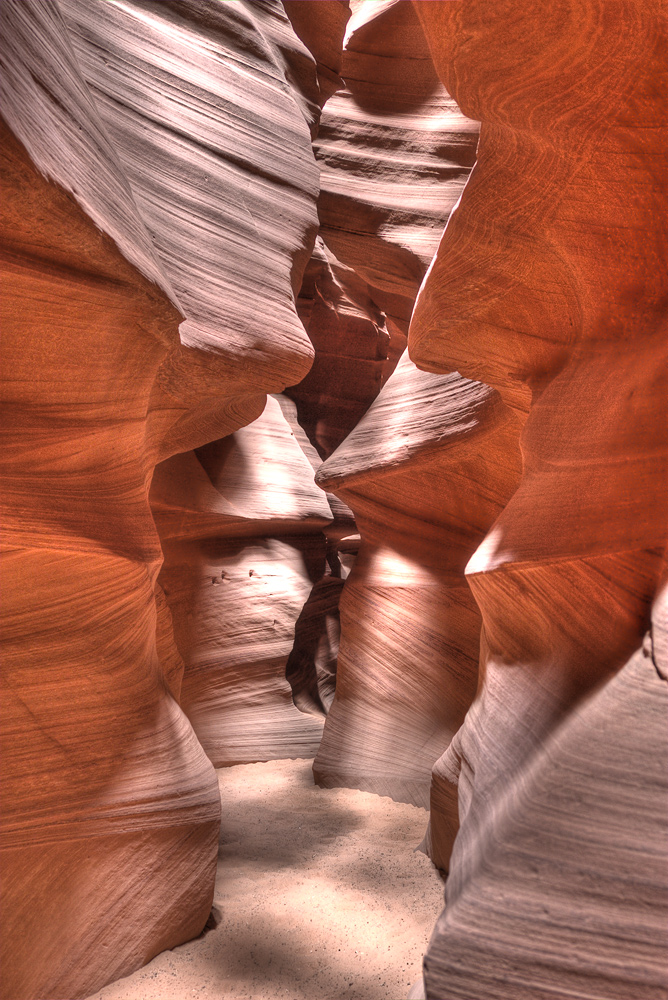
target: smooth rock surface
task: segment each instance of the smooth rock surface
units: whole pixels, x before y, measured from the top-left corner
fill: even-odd
[[[665,19],[658,0],[465,3],[383,0],[216,3],[212,0],[2,0],[3,326],[7,359],[3,419],[5,642],[2,709],[3,1000],[80,997],[199,933],[211,908],[220,800],[208,754],[219,763],[313,752],[329,709],[315,770],[322,785],[353,785],[432,806],[425,848],[449,877],[447,902],[425,954],[425,995],[432,1000],[648,1000],[666,996],[666,524],[667,441]],[[225,795],[240,819],[223,830],[222,930],[192,944],[194,984],[164,955],[127,987],[181,1000],[186,989],[235,996],[403,997],[420,972],[411,962],[436,911],[404,867],[377,862],[392,824],[421,836],[425,813],[358,792],[314,790],[304,764],[228,769]],[[314,249],[319,181],[313,141],[324,173],[319,209],[323,237]],[[301,834],[299,810],[323,821]],[[285,399],[264,404],[289,384],[297,408]],[[406,912],[418,905],[416,922],[405,938]],[[398,942],[389,973],[382,946]],[[341,594],[341,654],[334,696]],[[398,362],[409,326],[410,359]],[[405,876],[414,902],[396,891]]]
[[[239,396],[282,389],[307,373],[313,352],[296,313],[294,300],[315,239],[317,220],[314,204],[320,185],[311,145],[311,132],[319,113],[314,59],[293,32],[280,2],[220,4],[182,0],[157,4],[140,0],[106,3],[92,7],[84,0],[59,0],[79,66],[119,157],[160,262],[187,320],[180,328],[181,349],[165,360],[154,389],[152,431],[160,440],[160,458],[218,439],[261,413],[234,421]]]
[[[178,315],[159,289],[145,280],[63,189],[44,180],[10,132],[3,141],[4,220],[3,327],[7,378],[4,389],[3,452],[3,661],[2,724],[3,996],[13,999],[80,995],[144,963],[157,951],[197,934],[210,906],[219,813],[214,772],[167,686],[167,665],[157,644],[154,588],[161,552],[147,501],[149,470],[144,451],[145,414],[151,387],[169,339],[176,335]],[[87,389],[82,399],[81,357],[88,358]]]
[[[420,284],[440,240],[447,217],[460,196],[475,159],[479,124],[463,115],[438,78],[420,22],[411,2],[359,2],[347,26],[341,68],[346,87],[327,101],[315,146],[321,170],[321,193],[318,206],[322,237],[339,260],[368,282],[375,302],[404,334]]]
[[[313,255],[306,270],[298,301],[299,314],[315,350],[314,364],[308,374],[299,384],[288,389],[286,394],[296,403],[299,421],[321,458],[327,458],[355,427],[393,370],[405,346],[405,336],[391,334],[386,325],[386,316],[374,303],[369,285],[352,269],[340,263],[319,236]]]
[[[462,723],[477,689],[480,617],[463,575],[467,560],[512,493],[519,478],[518,420],[492,388],[454,376],[435,376],[419,371],[405,355],[364,418],[316,474],[318,484],[342,498],[354,510],[363,540],[359,555],[341,596],[342,636],[337,672],[337,688],[315,764],[316,779],[325,786],[350,785],[427,806],[432,767]],[[445,869],[457,818],[450,802],[446,819],[450,832],[447,846],[431,853],[434,860]]]
[[[281,4],[100,3],[9,1],[2,4],[3,228],[4,437],[5,648],[3,709],[3,997],[12,1000],[84,995],[200,931],[210,910],[220,807],[214,772],[176,700],[183,666],[173,640],[169,611],[156,584],[162,554],[147,498],[155,460],[211,442],[260,415],[269,389],[279,390],[307,372],[313,354],[293,301],[315,238],[318,177],[310,140],[319,110],[315,60],[293,32]]]
[[[295,642],[295,628],[312,590],[325,573],[326,540],[323,531],[333,519],[326,497],[313,483],[313,469],[296,440],[276,398],[269,398],[262,417],[228,438],[162,463],[155,472],[152,494],[153,509],[165,557],[159,580],[171,612],[175,641],[186,664],[179,699],[207,755],[216,767],[276,758],[314,756],[320,740],[324,715],[308,714],[296,708],[285,670]]]
[[[327,785],[351,784],[413,802],[428,803],[431,767],[460,724],[475,692],[479,618],[463,576],[464,565],[514,487],[513,460],[495,440],[480,445],[480,459],[452,455],[458,436],[482,438],[496,420],[472,416],[493,393],[469,389],[471,414],[461,402],[471,384],[457,377],[439,381],[419,372],[407,358],[397,366],[415,297],[452,208],[459,197],[474,161],[479,125],[464,117],[437,77],[419,20],[410,3],[356,3],[346,30],[341,72],[347,86],[325,105],[316,146],[323,179],[318,213],[333,275],[357,295],[356,301],[387,335],[373,362],[362,350],[362,330],[341,320],[342,308],[321,276],[315,282],[316,297],[306,325],[317,352],[313,369],[301,385],[289,391],[326,460],[317,480],[354,510],[362,539],[360,555],[342,593],[342,645],[337,669],[338,687],[316,763],[317,779]],[[506,480],[491,498],[484,484],[486,463],[500,460]],[[335,427],[345,428],[348,414],[341,404],[356,398],[358,422],[341,443]],[[473,483],[465,479],[475,465]]]
[[[467,566],[467,577],[483,617],[480,692],[462,728],[434,770],[433,794],[445,802],[457,783],[461,826],[450,866],[448,903],[425,958],[427,997],[457,996],[622,998],[665,995],[665,878],[666,846],[658,817],[665,814],[666,792],[653,751],[665,737],[664,690],[650,662],[638,658],[660,580],[665,575],[666,513],[666,430],[665,239],[665,104],[655,84],[664,75],[665,22],[657,4],[640,2],[619,7],[594,0],[586,5],[510,5],[416,4],[440,74],[464,111],[482,121],[478,160],[417,301],[408,336],[415,363],[433,372],[458,371],[496,386],[510,406],[528,415],[521,439],[523,472],[518,489]],[[629,34],[629,45],[618,45],[619,29]]]
[[[499,791],[484,786],[494,808],[481,806],[481,747],[487,742],[480,729],[489,726],[491,691],[458,743],[460,804],[467,810],[466,823],[453,855],[445,909],[436,926],[425,962],[427,996],[469,999],[472,995],[544,1000],[558,996],[650,999],[668,996],[666,977],[668,887],[666,881],[668,782],[665,765],[668,758],[668,685],[658,674],[648,652],[638,651],[612,680],[578,706]]]

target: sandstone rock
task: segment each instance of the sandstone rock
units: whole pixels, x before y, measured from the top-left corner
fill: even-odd
[[[666,779],[668,690],[649,656],[638,650],[614,677],[576,707],[508,782],[503,782],[501,794],[488,791],[488,807],[471,807],[456,845],[446,892],[447,907],[437,923],[425,961],[427,997],[469,998],[473,995],[527,998],[569,997],[652,998],[665,996],[666,910],[665,860],[668,849],[665,820],[668,791]],[[470,769],[475,758],[464,752],[458,790],[465,804],[479,780]],[[477,726],[487,726],[490,713],[478,712]]]
[[[322,785],[348,784],[432,807],[425,847],[448,876],[447,901],[425,958],[426,997],[629,1000],[666,996],[661,953],[665,917],[666,591],[666,425],[664,29],[657,0],[510,4],[243,0],[232,5],[205,0],[4,0],[2,42],[3,308],[5,312],[5,659],[3,683],[3,998],[81,997],[200,932],[212,899],[219,801],[210,760],[226,763],[313,752],[329,710],[315,771]],[[314,252],[318,171],[311,148],[328,95],[316,145],[324,180],[319,206],[323,237]],[[310,446],[287,399],[265,401],[288,384]],[[339,596],[342,590],[342,645],[334,698]],[[416,295],[407,357],[397,366]]]
[[[295,627],[313,586],[324,574],[326,544],[323,531],[333,518],[325,496],[314,485],[312,468],[292,433],[277,400],[270,397],[262,417],[228,438],[166,461],[156,469],[151,500],[166,559],[159,578],[172,614],[175,641],[186,663],[180,701],[208,757],[216,767],[264,760],[314,756],[322,733],[322,718],[299,711],[293,702],[291,686],[286,677],[286,665],[295,641]]]
[[[473,531],[453,529],[440,503],[457,433],[466,437],[466,422],[481,438],[497,420],[467,415],[456,430],[453,423],[469,406],[473,415],[482,405],[472,389],[463,410],[460,395],[467,383],[457,378],[441,383],[421,374],[406,360],[392,374],[401,353],[413,302],[451,209],[459,197],[474,160],[479,125],[463,116],[437,78],[423,31],[411,4],[403,3],[356,3],[346,34],[341,70],[347,88],[327,101],[315,147],[322,170],[321,231],[329,256],[329,272],[316,273],[315,295],[303,288],[301,301],[316,303],[302,313],[317,354],[313,369],[301,385],[288,391],[298,403],[300,418],[325,457],[339,444],[318,475],[322,488],[331,489],[354,510],[362,536],[361,556],[342,596],[342,639],[337,690],[315,767],[322,784],[350,784],[419,803],[428,802],[430,768],[456,730],[474,694],[479,625],[474,603],[463,580],[464,565],[512,490],[512,472],[493,500],[475,498],[476,487],[463,486],[462,503],[475,507]],[[360,309],[388,337],[384,345],[368,323],[359,326]],[[355,303],[357,313],[335,295],[338,284]],[[386,381],[385,389],[353,430],[350,416],[360,418]],[[437,558],[446,537],[454,547],[447,560]],[[499,447],[491,440],[482,446],[480,462]],[[363,352],[362,332],[371,349],[376,344],[376,359]],[[459,692],[452,677],[458,670],[465,675]],[[466,444],[460,460],[469,462]]]
[[[92,6],[83,0],[59,0],[81,69],[118,154],[161,263],[187,319],[180,329],[181,347],[164,361],[153,394],[151,432],[158,438],[161,458],[218,439],[262,413],[264,399],[257,392],[278,391],[302,378],[310,366],[313,351],[296,314],[294,301],[318,226],[314,205],[319,185],[310,139],[319,111],[314,59],[292,31],[280,2],[221,4],[191,0],[155,4],[141,0]],[[221,405],[221,383],[225,382],[226,405]]]
[[[421,25],[410,2],[358,3],[347,26],[341,70],[347,88],[327,101],[315,147],[322,172],[319,205],[322,237],[339,260],[368,282],[374,301],[404,335],[420,283],[438,245],[447,216],[459,197],[475,159],[479,125],[463,116],[437,77]]]
[[[326,541],[326,563],[323,575],[316,581],[295,625],[295,641],[286,666],[286,676],[291,686],[294,703],[303,711],[324,715],[329,711],[334,695],[340,638],[339,600],[342,587],[354,564],[359,546],[359,539],[352,511],[334,494],[326,493],[333,520],[324,529]],[[320,469],[322,460],[299,422],[297,408],[286,394],[277,397],[283,413],[299,445],[310,463],[314,474]]]
[[[315,250],[307,268],[298,300],[299,314],[315,350],[314,364],[306,377],[298,385],[287,389],[287,395],[296,402],[300,422],[322,459],[328,457],[357,424],[393,370],[406,343],[403,336],[391,336],[386,327],[386,317],[373,301],[368,284],[352,269],[341,264],[318,237]]]
[[[448,905],[432,939],[425,963],[428,998],[493,993],[497,997],[656,996],[661,988],[658,929],[666,905],[659,888],[658,859],[667,851],[654,826],[667,798],[648,747],[658,745],[663,689],[639,652],[662,570],[665,531],[666,426],[661,414],[665,399],[665,271],[659,264],[664,229],[661,166],[665,153],[655,81],[664,71],[657,60],[662,30],[658,4],[630,3],[622,11],[603,2],[553,8],[497,6],[416,4],[440,74],[464,111],[483,121],[476,168],[448,227],[413,314],[408,346],[416,363],[432,372],[458,371],[496,386],[510,405],[529,415],[522,436],[523,472],[519,487],[467,567],[467,578],[482,614],[481,691],[462,728],[434,771],[438,794],[447,797],[447,782],[457,782],[461,825],[450,869]],[[631,40],[618,46],[618,28]],[[614,910],[623,896],[623,918]]]
[[[343,42],[346,25],[350,16],[350,6],[348,0],[283,0],[283,6],[289,18],[296,35],[301,39],[316,59],[317,73],[321,107],[342,84],[340,76]]]
[[[167,607],[156,583],[162,555],[147,498],[155,459],[208,442],[254,419],[263,409],[266,394],[302,377],[313,353],[297,317],[293,298],[314,242],[317,175],[309,138],[319,109],[314,60],[293,33],[280,4],[63,3],[7,0],[2,6],[3,210],[3,298],[6,363],[5,402],[5,650],[3,710],[3,995],[7,1000],[86,995],[200,931],[211,908],[220,806],[214,772],[175,698],[183,666],[174,645]]]
[[[317,473],[317,483],[343,498],[355,513],[363,541],[353,572],[346,582],[341,601],[342,640],[337,670],[337,690],[313,769],[319,784],[354,786],[417,804],[428,805],[431,768],[460,726],[476,691],[480,618],[462,573],[470,554],[513,491],[519,474],[519,455],[516,448],[518,420],[492,389],[456,376],[434,376],[418,371],[406,355],[361,422]],[[493,469],[494,490],[486,487]],[[457,826],[450,805],[447,817]]]
[[[214,771],[167,687],[161,657],[174,643],[157,645],[154,588],[161,553],[146,498],[150,471],[144,455],[144,422],[150,390],[168,341],[176,335],[178,315],[158,287],[145,280],[64,190],[42,177],[12,133],[4,129],[2,163],[4,193],[3,332],[8,377],[4,394],[3,502],[4,556],[2,716],[3,996],[9,999],[82,996],[144,963],[158,951],[198,934],[210,910],[220,808]]]

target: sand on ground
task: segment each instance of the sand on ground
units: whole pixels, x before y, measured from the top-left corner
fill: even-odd
[[[443,885],[427,857],[414,849],[423,837],[428,815],[425,810],[368,793],[346,789],[324,790],[313,785],[312,760],[284,760],[218,769],[223,811],[214,906],[220,922],[200,938],[161,954],[139,971],[102,989],[88,1000],[327,1000],[404,1000],[421,973],[421,960],[435,921],[443,906]]]

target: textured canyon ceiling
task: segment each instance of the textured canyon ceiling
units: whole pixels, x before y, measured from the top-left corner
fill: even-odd
[[[3,0],[0,10],[2,144],[4,645],[2,711],[3,1000],[84,997],[202,931],[212,903],[221,806],[214,766],[312,756],[318,784],[358,788],[431,808],[423,849],[448,876],[445,905],[425,956],[425,995],[432,1000],[651,1000],[666,996],[668,654],[665,553],[667,517],[666,24],[660,1],[373,0]]]

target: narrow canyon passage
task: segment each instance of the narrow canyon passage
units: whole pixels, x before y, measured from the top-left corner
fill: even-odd
[[[443,885],[428,857],[414,849],[424,834],[427,811],[372,794],[348,789],[321,789],[313,784],[312,761],[300,759],[237,766],[217,770],[223,808],[214,910],[218,924],[200,938],[161,954],[141,970],[102,989],[89,1000],[278,1000],[340,1000],[402,1000],[421,974],[421,960],[435,920],[442,907]]]
[[[3,377],[0,386],[2,573],[0,708],[0,1000],[408,1000],[668,1000],[668,508],[668,258],[667,23],[661,0],[457,0],[0,0],[0,262]]]

